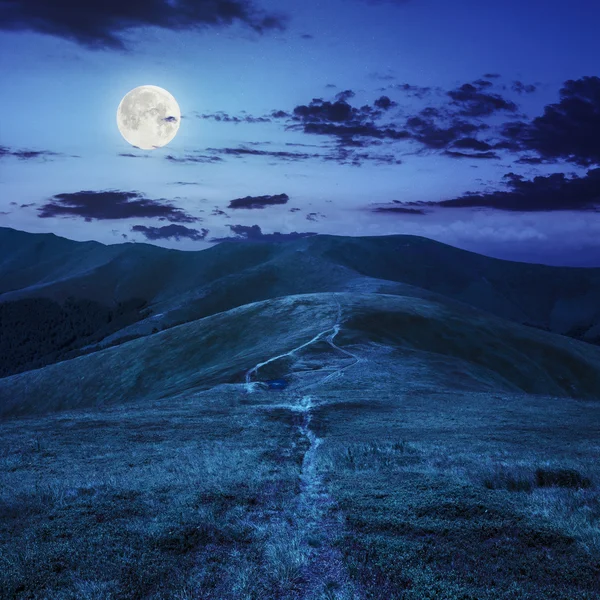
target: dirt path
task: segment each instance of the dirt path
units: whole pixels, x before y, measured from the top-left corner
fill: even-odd
[[[304,395],[300,404],[303,415],[303,421],[299,431],[308,439],[310,445],[303,457],[301,476],[301,490],[297,500],[295,528],[302,533],[300,539],[308,557],[308,561],[303,570],[304,585],[302,598],[308,600],[334,599],[343,600],[358,600],[362,597],[347,573],[341,553],[333,544],[343,531],[343,515],[336,506],[335,502],[328,493],[317,468],[317,450],[322,441],[310,428],[312,403],[312,396]]]
[[[341,535],[344,527],[343,516],[332,497],[328,493],[318,470],[317,459],[318,449],[323,440],[317,436],[311,428],[312,411],[315,407],[314,396],[306,394],[300,396],[306,389],[315,387],[333,378],[341,376],[344,370],[356,364],[364,359],[336,345],[334,339],[341,329],[342,317],[341,305],[334,293],[337,310],[336,320],[333,326],[321,332],[311,340],[286,353],[276,356],[256,365],[246,373],[246,391],[252,391],[251,377],[263,366],[321,340],[327,333],[326,342],[335,350],[354,358],[355,362],[337,369],[318,382],[297,390],[289,390],[291,403],[271,405],[265,408],[283,408],[302,414],[302,420],[298,430],[308,443],[308,447],[303,456],[300,479],[300,489],[291,515],[281,515],[273,521],[274,530],[270,543],[273,548],[278,548],[287,541],[283,537],[288,528],[284,523],[291,523],[288,540],[293,546],[298,577],[302,581],[301,592],[289,597],[305,600],[361,600],[364,596],[350,578],[345,568],[341,553],[334,543]]]

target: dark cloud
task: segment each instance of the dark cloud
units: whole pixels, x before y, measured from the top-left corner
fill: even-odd
[[[340,142],[351,146],[355,142],[351,139],[355,136],[375,138],[376,139],[384,139],[384,138],[396,140],[407,139],[411,137],[410,132],[397,130],[389,126],[379,127],[373,123],[359,124],[308,123],[307,123],[304,126],[304,132],[309,134],[328,135],[340,137]],[[362,142],[356,142],[357,145],[362,145]]]
[[[198,186],[202,184],[197,182],[175,181],[177,182],[171,182],[171,185],[190,186]]]
[[[582,166],[600,165],[600,77],[590,76],[576,80],[567,80],[560,91],[560,101],[545,107],[543,115],[535,118],[529,123],[519,121],[505,124],[502,131],[503,136],[518,149],[536,151],[543,159],[563,159]]]
[[[22,150],[12,149],[4,146],[0,146],[0,159],[3,158],[13,157],[22,160],[26,160],[41,159],[46,160],[50,158],[64,156],[63,154],[45,150]]]
[[[236,236],[234,237],[214,238],[210,240],[211,242],[234,241],[270,241],[279,242],[290,241],[309,236],[318,235],[314,232],[305,232],[301,233],[295,232],[284,234],[277,232],[270,234],[263,234],[261,228],[257,225],[248,226],[240,225],[227,225]]]
[[[83,217],[86,221],[97,220],[123,219],[144,217],[165,219],[172,222],[190,223],[200,220],[189,215],[183,210],[163,201],[149,199],[137,192],[110,191],[84,191],[58,194],[54,196],[38,209],[38,217],[42,218],[61,217]]]
[[[589,210],[596,211],[600,210],[600,167],[588,171],[586,175],[581,177],[577,176],[567,178],[564,173],[557,173],[546,176],[538,176],[526,181],[522,176],[510,173],[504,176],[509,191],[496,191],[488,193],[474,193],[470,192],[457,198],[436,203],[440,207],[487,207],[500,210],[515,211],[530,211]]]
[[[370,74],[369,73],[369,77],[376,80],[381,81],[391,81],[395,79],[394,75],[390,73],[384,73],[374,72]]]
[[[463,158],[486,159],[500,159],[499,155],[492,151],[482,152],[468,153],[450,150],[447,150],[443,153],[446,155],[453,158]]]
[[[336,94],[335,98],[338,100],[344,101],[349,99],[355,97],[355,92],[349,89],[340,92]]]
[[[413,85],[406,83],[401,84],[395,84],[391,85],[386,88],[381,88],[382,91],[386,89],[391,89],[400,91],[411,97],[415,97],[421,100],[439,88],[435,88],[424,86]]]
[[[371,212],[378,213],[407,214],[424,215],[427,213],[424,210],[415,208],[409,208],[401,206],[391,205],[385,205],[383,206],[376,206],[369,209]],[[401,203],[398,201],[393,201],[396,203]]]
[[[376,100],[375,100],[374,104],[375,106],[384,110],[387,110],[393,107],[397,106],[397,103],[391,100],[390,99],[389,97],[385,96],[381,96],[381,97]]]
[[[289,196],[284,193],[283,194],[256,196],[247,196],[242,198],[238,198],[230,201],[228,208],[235,209],[262,209],[267,206],[285,204],[289,201]]]
[[[307,33],[303,34],[300,37],[303,39],[309,40],[310,39],[314,39],[314,36],[310,34],[305,34]]]
[[[539,157],[531,156],[524,156],[515,161],[516,164],[538,165],[543,164],[547,164],[553,161],[550,161]]]
[[[496,79],[501,77],[501,75],[497,73],[487,73],[482,76],[486,79]]]
[[[142,233],[147,240],[174,239],[180,242],[180,238],[187,238],[196,241],[204,240],[208,233],[208,229],[203,228],[199,230],[198,229],[188,228],[182,225],[177,225],[174,224],[161,227],[156,227],[137,225],[131,227],[131,231]]]
[[[493,86],[494,85],[491,81],[484,79],[479,79],[475,81],[474,80],[473,85],[474,85],[480,89],[485,89]]]
[[[217,207],[215,207],[212,212],[211,215],[212,216],[225,216],[226,218],[230,218],[230,217],[226,212],[222,210]]]
[[[289,113],[286,112],[282,110],[276,110],[272,111],[271,116],[273,118],[285,118],[290,117]]]
[[[329,83],[325,85],[326,90],[327,89],[330,89],[337,88],[337,85],[335,84]]]
[[[331,161],[336,162],[342,165],[360,166],[366,162],[371,162],[380,165],[395,165],[402,164],[402,160],[397,158],[392,154],[374,154],[367,152],[358,152],[340,145],[335,152],[323,157],[323,161]]]
[[[367,106],[359,109],[350,105],[344,100],[338,100],[334,102],[324,101],[320,99],[313,99],[309,105],[299,105],[294,108],[294,120],[300,122],[305,133],[312,134],[336,136],[342,144],[351,144],[354,137],[360,137],[402,139],[409,137],[407,132],[398,131],[390,126],[378,126],[373,121],[380,113],[374,112]]]
[[[172,155],[168,155],[164,158],[167,160],[174,163],[184,164],[203,163],[213,163],[222,162],[223,159],[217,156],[211,156],[196,154],[198,155],[189,155],[189,154],[182,157],[176,157]]]
[[[318,154],[314,154],[279,151],[269,151],[240,147],[238,148],[208,148],[206,150],[214,153],[241,157],[242,156],[258,156],[278,158],[279,159],[289,161],[306,160],[312,158],[317,158],[321,156]]]
[[[447,92],[447,94],[452,100],[452,104],[460,107],[459,114],[470,117],[478,117],[489,116],[498,111],[516,112],[518,108],[515,103],[496,94],[482,92],[480,87],[467,83],[454,90]]]
[[[446,126],[439,126],[433,119],[418,116],[407,119],[406,128],[410,131],[411,137],[428,148],[441,150],[464,136],[471,136],[476,132],[487,128],[487,126],[482,124],[474,124],[464,120],[456,119]]]
[[[138,158],[149,158],[149,155],[145,155],[129,153],[120,153],[117,155],[121,157]]]
[[[20,205],[20,208],[28,208],[34,206],[36,206],[36,203],[25,203]]]
[[[259,11],[250,0],[179,0],[175,2],[168,0],[87,0],[82,4],[81,0],[10,0],[0,3],[0,30],[29,30],[69,39],[89,48],[125,49],[123,34],[126,30],[143,27],[156,27],[177,31],[213,27],[218,28],[241,23],[261,34],[271,29],[284,29],[285,19],[281,15]]]
[[[456,140],[452,145],[453,147],[457,148],[475,150],[481,152],[491,150],[492,146],[486,142],[471,137],[467,137]]]
[[[536,85],[530,84],[525,84],[519,80],[513,82],[511,89],[515,92],[520,94],[524,94],[534,93],[537,89]]]
[[[250,115],[243,115],[239,117],[234,115],[231,115],[223,111],[218,111],[214,113],[195,114],[197,118],[205,120],[213,120],[219,122],[229,122],[237,124],[242,123],[260,123],[271,122],[270,118],[265,116],[259,117],[254,117]],[[281,111],[283,115],[279,115],[275,118],[279,118],[282,116],[287,116],[287,114]]]

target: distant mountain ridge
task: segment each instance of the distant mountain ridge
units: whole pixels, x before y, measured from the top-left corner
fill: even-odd
[[[53,313],[69,299],[72,307],[82,300],[95,302],[94,314],[100,315],[97,325],[85,323],[85,337],[76,332],[67,347],[54,348],[50,357],[38,357],[34,365],[26,356],[17,368],[4,369],[4,375],[78,355],[84,346],[90,351],[255,302],[299,294],[334,292],[379,293],[420,298],[459,306],[465,304],[509,320],[594,343],[600,343],[600,268],[554,267],[494,259],[417,236],[403,235],[360,237],[318,235],[287,242],[248,242],[224,243],[196,252],[169,250],[147,244],[106,245],[96,242],[76,242],[50,234],[33,234],[0,227],[0,307],[25,299],[45,298],[54,301]],[[13,335],[15,326],[6,315],[1,323],[0,346],[5,350],[19,338]],[[15,314],[22,320],[18,306],[10,305],[0,315]]]

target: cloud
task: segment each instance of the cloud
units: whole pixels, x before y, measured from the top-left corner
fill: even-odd
[[[494,83],[486,79],[479,79],[473,82],[473,83],[477,88],[481,89],[485,89],[493,86],[495,84]]]
[[[344,101],[349,99],[355,97],[355,92],[349,89],[344,91],[343,91],[336,94],[335,98],[338,100]]]
[[[160,227],[155,227],[139,225],[135,225],[131,227],[131,231],[141,233],[149,240],[170,239],[174,238],[178,241],[182,238],[187,238],[196,241],[204,240],[209,230],[204,228],[200,230],[186,227],[182,225],[177,225],[174,224],[166,226]]]
[[[454,90],[447,92],[447,94],[452,100],[452,104],[460,107],[459,114],[471,117],[478,117],[489,116],[498,111],[516,112],[518,107],[514,102],[505,99],[497,94],[487,93],[481,92],[481,86],[467,83]]]
[[[108,190],[106,191],[81,191],[73,193],[62,193],[54,196],[38,209],[38,217],[42,218],[61,217],[82,217],[87,221],[137,218],[141,217],[152,218],[159,218],[173,222],[189,223],[200,220],[191,216],[181,209],[165,202],[146,198],[138,192],[129,192]]]
[[[213,163],[222,162],[222,158],[215,156],[211,156],[196,154],[198,155],[191,155],[189,154],[182,157],[177,157],[170,155],[165,156],[165,159],[173,163],[185,164],[202,163]]]
[[[579,79],[566,81],[561,89],[559,102],[545,106],[543,115],[535,118],[529,123],[521,121],[506,123],[502,130],[502,135],[518,149],[535,151],[544,159],[563,159],[582,166],[600,165],[600,77],[588,76]]]
[[[375,100],[374,104],[375,106],[384,110],[388,110],[393,107],[397,106],[397,102],[391,101],[389,97],[385,96],[381,96],[381,97]]]
[[[421,209],[404,207],[405,206],[397,206],[397,204],[403,204],[399,201],[395,200],[392,202],[395,204],[391,204],[380,206],[376,206],[369,208],[370,211],[376,213],[406,214],[425,215],[427,212]]]
[[[320,158],[319,154],[302,153],[282,151],[268,151],[239,147],[237,148],[207,148],[207,151],[227,155],[240,157],[245,156],[258,156],[271,157],[289,161],[300,160],[304,160],[312,158]]]
[[[515,92],[521,94],[527,94],[534,93],[537,89],[536,85],[530,84],[525,84],[519,80],[513,82],[511,89]]]
[[[223,111],[218,111],[214,113],[196,114],[197,118],[205,120],[213,120],[219,122],[231,122],[236,124],[243,123],[260,123],[271,122],[270,118],[265,116],[259,117],[254,117],[250,115],[243,115],[239,117],[234,115],[231,115]],[[280,116],[287,116],[285,112],[284,114],[274,118],[280,118]]]
[[[225,216],[226,218],[230,218],[230,217],[226,212],[222,210],[217,207],[215,207],[212,212],[211,215],[212,216]]]
[[[120,153],[117,155],[121,157],[136,158],[150,158],[150,156],[146,154],[144,155],[140,154],[126,153]]]
[[[210,242],[235,241],[270,241],[279,242],[290,241],[309,236],[318,235],[314,232],[305,232],[303,233],[293,232],[285,234],[277,232],[270,234],[263,234],[261,228],[257,225],[248,226],[240,225],[227,225],[236,236],[234,237],[212,238]]]
[[[492,146],[486,142],[470,137],[464,137],[466,138],[461,138],[453,142],[452,146],[456,148],[475,150],[481,152],[487,151],[492,149]]]
[[[499,159],[500,157],[494,151],[482,152],[469,153],[447,150],[443,153],[447,156],[454,158],[463,158],[486,159]]]
[[[242,198],[238,198],[230,201],[228,208],[234,209],[238,209],[242,208],[247,209],[262,209],[268,206],[273,205],[286,204],[289,200],[288,194],[283,193],[282,194],[257,196],[247,196]]]
[[[577,176],[567,178],[564,173],[556,173],[546,176],[537,176],[530,180],[526,180],[522,176],[510,173],[504,176],[509,191],[497,191],[486,193],[477,193],[469,192],[462,196],[435,204],[439,207],[485,207],[509,211],[558,211],[562,210],[581,211],[600,211],[600,167],[588,171],[586,175],[581,177]]]
[[[46,160],[50,158],[65,156],[64,154],[59,153],[46,150],[20,150],[9,148],[4,146],[0,146],[0,159],[12,157],[21,160],[28,160],[41,159]]]
[[[439,91],[439,88],[435,88],[426,86],[421,86],[404,83],[400,84],[396,84],[390,85],[384,88],[380,88],[381,91],[388,89],[396,90],[404,93],[410,97],[414,97],[420,99],[424,98],[435,91]]]
[[[339,99],[333,102],[325,101],[320,98],[315,98],[307,105],[299,105],[294,108],[292,118],[299,125],[287,125],[289,129],[301,127],[305,133],[310,134],[336,136],[340,144],[353,144],[355,137],[363,137],[378,139],[405,139],[411,136],[408,132],[396,130],[392,125],[378,125],[373,122],[385,112],[377,107],[373,108],[367,105],[357,108],[352,106],[344,99]],[[348,92],[342,92],[347,96]]]
[[[524,156],[513,162],[517,164],[522,164],[535,165],[552,163],[552,161],[538,157],[532,156]]]
[[[468,136],[471,140],[473,134],[480,130],[487,129],[488,126],[483,124],[474,124],[462,119],[454,119],[451,123],[446,126],[438,126],[433,119],[420,116],[407,118],[406,127],[412,138],[431,149],[443,149],[465,136]]]
[[[169,30],[178,31],[211,27],[220,28],[240,23],[261,34],[272,29],[285,29],[285,19],[282,15],[262,12],[249,0],[132,0],[121,2],[114,0],[86,0],[84,4],[76,0],[12,0],[0,3],[0,30],[28,30],[65,38],[92,49],[102,48],[123,50],[126,46],[122,35],[128,30],[144,27],[157,27]]]

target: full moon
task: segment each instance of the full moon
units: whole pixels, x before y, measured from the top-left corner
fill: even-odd
[[[124,139],[132,145],[145,150],[149,150],[159,148],[169,143],[176,135],[180,125],[181,115],[180,109],[174,97],[167,91],[159,87],[151,85],[144,85],[135,88],[126,94],[121,101],[117,110],[117,126]]]

